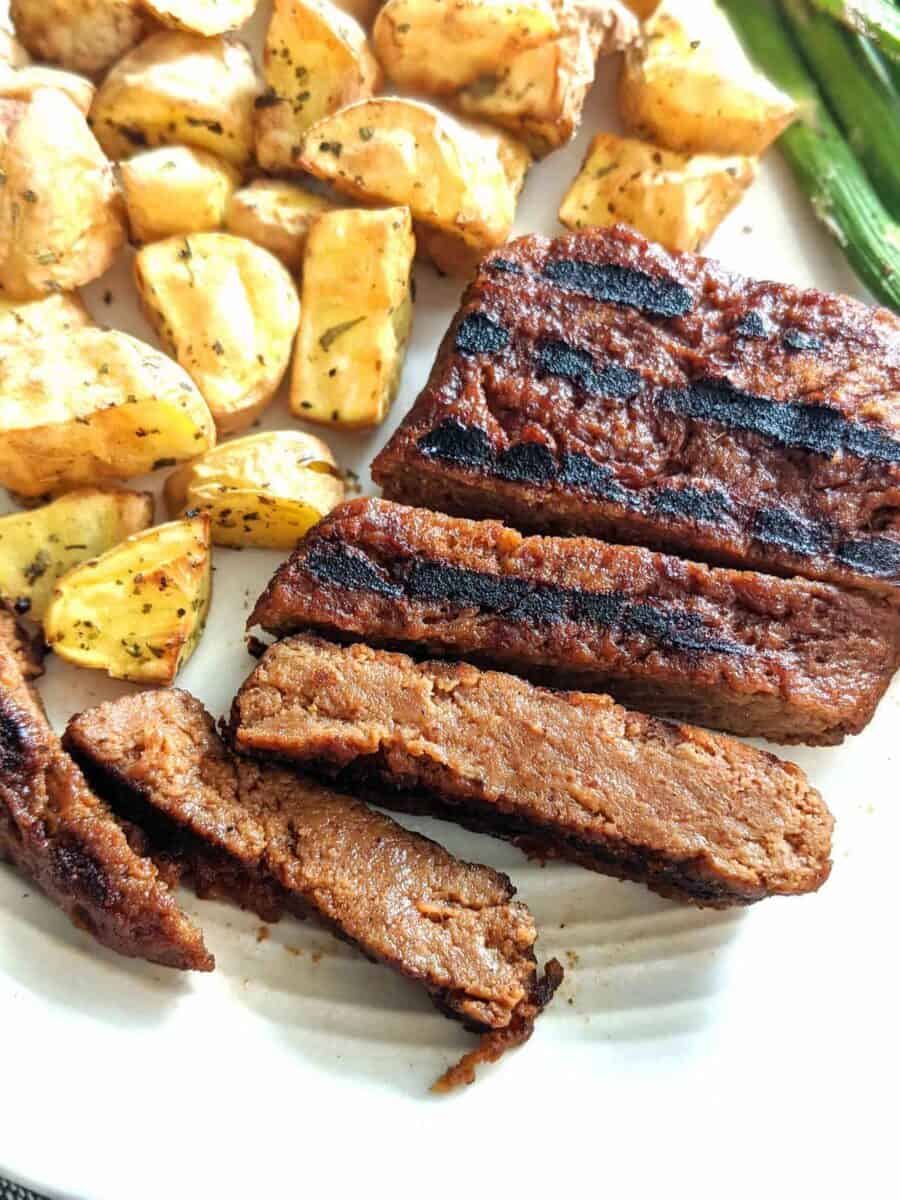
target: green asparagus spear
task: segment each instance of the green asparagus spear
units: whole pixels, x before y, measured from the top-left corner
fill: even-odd
[[[900,227],[891,219],[837,127],[779,15],[775,0],[718,0],[752,57],[775,84],[791,95],[799,106],[799,119],[781,136],[779,143],[800,184],[810,197],[816,216],[840,244],[853,268],[877,299],[900,313]]]
[[[821,12],[815,11],[806,0],[781,0],[781,6],[801,52],[843,129],[852,149],[861,161],[877,193],[894,219],[900,219],[900,106],[890,85],[874,72],[854,45],[854,37]]]
[[[900,12],[891,0],[812,0],[816,8],[839,21],[852,30],[871,40],[885,53],[895,59],[900,59]]]

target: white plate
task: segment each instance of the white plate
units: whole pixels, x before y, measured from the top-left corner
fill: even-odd
[[[260,942],[258,920],[225,906],[181,898],[201,922],[219,965],[214,975],[186,977],[99,950],[11,868],[0,869],[0,1171],[52,1193],[92,1200],[166,1200],[301,1195],[325,1188],[340,1195],[523,1195],[577,1188],[577,1194],[785,1196],[846,1187],[869,1199],[891,1194],[894,1105],[880,1100],[897,1073],[894,886],[900,818],[897,796],[898,687],[893,687],[868,730],[839,749],[791,752],[822,790],[838,818],[834,874],[819,896],[767,902],[743,913],[703,913],[659,900],[644,889],[557,864],[541,870],[501,843],[434,822],[412,822],[457,852],[508,871],[539,921],[541,955],[557,954],[567,965],[566,982],[529,1043],[461,1094],[436,1101],[425,1088],[473,1040],[437,1013],[418,990],[322,933],[286,918]],[[818,230],[777,155],[771,156],[756,187],[715,238],[709,252],[737,270],[794,283],[858,293],[840,257]],[[243,618],[279,560],[273,553],[216,551],[215,599],[207,634],[180,682],[221,713],[252,664],[243,647]],[[341,462],[362,472],[420,388],[458,296],[459,286],[419,268],[415,331],[401,394],[387,426],[372,435],[331,438]],[[556,206],[594,131],[616,127],[611,95],[616,63],[605,62],[577,143],[535,169],[526,186],[517,229],[556,232]],[[52,659],[41,690],[58,725],[77,710],[128,689]],[[87,290],[96,317],[149,338],[124,267]],[[292,424],[282,401],[268,414],[267,427]]]

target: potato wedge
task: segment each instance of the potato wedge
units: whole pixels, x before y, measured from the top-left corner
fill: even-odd
[[[664,2],[644,25],[642,39],[626,53],[619,85],[619,106],[628,132],[676,152],[761,155],[794,119],[797,111],[794,101],[753,68],[744,55],[738,52],[728,59],[708,48],[702,27],[690,31]]]
[[[0,353],[0,485],[24,497],[37,497],[83,485],[128,478],[196,456],[215,444],[214,426],[209,410],[189,376],[175,363],[150,346],[120,332],[87,327],[62,336],[24,340],[9,354]]]
[[[10,99],[31,100],[37,90],[44,87],[55,88],[65,93],[85,117],[89,114],[96,90],[94,84],[86,77],[70,72],[51,67],[32,65],[16,70],[0,67],[0,97]]]
[[[7,29],[0,27],[0,63],[13,69],[17,69],[27,66],[31,61],[30,56],[24,46]]]
[[[111,550],[72,569],[57,582],[44,618],[44,638],[58,656],[79,666],[106,671],[111,677],[146,684],[170,685],[196,648],[204,630],[211,594],[210,522],[205,513],[133,534]]]
[[[10,11],[18,39],[37,59],[93,76],[103,72],[122,55],[138,43],[147,31],[147,19],[141,0],[10,0]]]
[[[203,149],[241,168],[252,158],[254,104],[261,90],[250,53],[244,45],[220,37],[208,38],[165,30],[147,39],[117,63],[99,88],[90,119],[100,144],[112,159],[125,159],[138,148],[160,145],[184,144]]]
[[[25,614],[38,621],[42,620],[58,579],[73,567],[112,548],[125,538],[152,525],[154,499],[148,494],[125,490],[84,488],[70,492],[51,503],[32,510],[0,517],[0,599],[21,615]]]
[[[61,292],[52,294],[41,300],[17,302],[0,297],[0,357],[6,353],[6,345],[14,346],[23,340],[63,334],[92,324],[92,319],[80,299],[75,295]]]
[[[206,152],[191,147],[174,146],[157,148],[139,153],[121,164],[120,172],[132,239],[140,244],[172,236],[221,229],[230,199],[240,184],[240,175],[236,168]]]
[[[210,37],[240,28],[253,15],[259,0],[143,0],[143,4],[159,23],[169,28]]]
[[[110,163],[106,159],[78,109],[63,92],[42,87],[28,100],[0,100],[0,269],[0,289],[12,299],[34,299],[58,290],[70,291],[102,275],[112,263],[125,238],[123,206]]]
[[[505,242],[515,216],[517,196],[500,155],[498,140],[468,127],[431,106],[407,99],[385,97],[356,103],[317,123],[306,134],[298,166],[331,183],[340,191],[368,204],[408,205],[414,218],[430,227],[458,236],[470,247],[483,252]]]
[[[650,143],[600,133],[593,141],[580,171],[566,195],[559,210],[559,220],[571,230],[626,222],[650,239],[674,251],[698,252],[757,176],[757,159],[742,156],[685,155],[663,150]]]
[[[382,422],[397,392],[412,319],[411,270],[415,249],[410,212],[406,207],[381,210],[344,209],[321,215],[310,230],[304,267],[300,326],[289,399],[293,413],[302,419],[348,427],[366,427]]]
[[[219,433],[237,432],[251,424],[273,398],[287,369],[299,319],[299,301],[295,284],[280,260],[248,240],[223,233],[205,233],[163,240],[144,247],[135,257],[135,278],[147,316],[166,347],[191,376],[210,407]]]
[[[352,102],[372,96],[381,87],[382,73],[359,24],[329,0],[276,0],[264,51],[264,72],[267,89],[256,105],[256,150],[258,162],[265,170],[274,171],[295,168],[297,149],[305,131],[317,121]]]
[[[196,509],[210,516],[213,543],[230,547],[253,547],[291,551],[308,529],[345,498],[345,486],[329,448],[318,438],[303,432],[282,430],[251,435],[226,442],[169,475],[165,488],[165,498],[171,517]]]
[[[312,223],[321,213],[335,207],[331,201],[301,186],[279,180],[256,180],[235,193],[229,199],[224,222],[226,230],[235,235],[247,238],[275,255],[293,272],[300,272],[309,229]]]

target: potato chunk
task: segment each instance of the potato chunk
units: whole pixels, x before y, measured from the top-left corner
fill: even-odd
[[[239,29],[253,14],[259,0],[142,0],[145,6],[157,21],[170,28],[209,37]]]
[[[84,76],[55,68],[33,65],[17,70],[0,67],[0,97],[10,99],[31,100],[38,89],[48,87],[64,92],[84,116],[88,116],[96,90],[94,84]]]
[[[381,70],[358,23],[329,0],[276,0],[265,46],[264,69],[267,90],[258,102],[256,118],[256,147],[259,164],[268,171],[294,168],[298,147],[304,132],[317,121],[351,102],[372,96],[381,86]]]
[[[643,37],[627,52],[619,84],[619,101],[622,117],[630,133],[677,152],[761,155],[796,117],[795,102],[755,70],[743,54],[736,51],[729,59],[711,50],[704,41],[702,24],[690,31],[664,2],[644,25]]]
[[[291,387],[291,409],[301,419],[353,427],[372,426],[382,421],[397,394],[412,318],[410,279],[415,246],[409,211],[406,207],[375,211],[354,209],[339,210],[322,215],[310,230],[304,267],[300,328]]]
[[[44,637],[57,655],[79,666],[106,671],[111,677],[146,684],[170,685],[196,648],[206,623],[211,593],[210,523],[205,513],[138,532],[107,552],[72,569],[58,581],[44,619]]]
[[[139,42],[147,30],[147,18],[141,0],[10,0],[10,10],[16,32],[23,45],[38,59],[93,76],[102,73],[126,52]]]
[[[41,300],[18,302],[0,298],[0,355],[5,353],[4,346],[14,346],[24,340],[68,333],[92,324],[91,317],[78,296],[60,292],[52,294]]]
[[[629,224],[648,238],[674,251],[698,252],[756,177],[758,160],[742,156],[685,155],[663,150],[649,143],[602,133],[594,139],[580,171],[558,210],[560,221],[570,229],[613,225],[619,222]]]
[[[214,427],[208,408],[187,374],[175,363],[150,346],[120,332],[83,327],[64,336],[28,340],[19,345],[14,354],[0,355],[0,484],[25,497],[36,497],[82,485],[127,478],[201,454],[215,442]]]
[[[0,598],[20,614],[26,614],[38,621],[42,620],[57,580],[69,570],[85,560],[107,551],[130,535],[149,526],[153,518],[152,496],[134,491],[86,488],[70,492],[51,503],[30,511],[0,517]]]
[[[299,319],[299,299],[292,278],[279,260],[249,240],[224,233],[204,233],[152,243],[138,252],[134,264],[135,276],[146,314],[170,352],[193,378],[209,406],[220,433],[236,432],[250,425],[274,397],[287,368]]]
[[[64,92],[39,88],[29,100],[0,100],[0,260],[0,288],[12,299],[34,299],[58,290],[71,291],[106,272],[125,238],[123,206],[112,170],[80,112]]]
[[[300,272],[310,225],[321,213],[333,207],[332,203],[323,197],[300,186],[279,180],[258,180],[232,194],[227,207],[224,223],[227,232],[247,238],[275,255],[293,272]]]
[[[345,486],[329,448],[318,438],[300,431],[278,431],[251,435],[226,442],[171,474],[164,490],[170,515],[176,516],[187,510],[200,510],[210,515],[213,543],[231,547],[249,546],[290,551],[307,530],[344,499]]]
[[[254,105],[261,89],[250,54],[244,45],[220,37],[208,38],[165,30],[147,39],[117,63],[100,86],[90,117],[97,137],[111,159],[125,159],[138,148],[164,144],[184,144],[203,149],[239,167],[252,159]]]
[[[203,151],[188,147],[173,146],[144,151],[121,164],[120,171],[132,238],[139,243],[149,242],[176,235],[216,230],[223,225],[227,207],[240,182],[240,175],[234,167]]]
[[[470,128],[426,104],[400,98],[387,97],[356,103],[317,123],[306,134],[299,166],[330,183],[342,192],[368,204],[408,205],[415,220],[462,239],[468,245],[481,253],[504,243],[510,231],[515,213],[517,194],[502,160],[498,140]]]

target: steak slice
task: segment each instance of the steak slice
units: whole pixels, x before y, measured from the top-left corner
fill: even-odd
[[[311,913],[373,961],[384,963],[423,986],[439,1009],[489,1038],[476,1056],[491,1057],[530,1036],[534,1020],[561,978],[558,965],[548,966],[547,980],[539,981],[534,958],[535,924],[527,906],[512,899],[515,891],[507,877],[487,867],[461,862],[435,843],[409,831],[359,801],[304,779],[290,770],[238,758],[225,747],[203,705],[182,690],[142,693],[99,706],[71,719],[64,742],[117,810],[150,830],[159,822],[170,822],[236,863],[243,873],[274,881],[297,907]]]
[[[122,954],[181,969],[210,970],[215,966],[199,931],[178,906],[153,862],[133,850],[127,831],[91,791],[81,773],[60,745],[22,671],[33,675],[38,667],[27,645],[15,632],[15,626],[5,614],[0,621],[0,857],[11,861],[69,915],[75,925],[93,935],[103,945]]]
[[[474,517],[505,517],[524,531],[581,533],[645,545],[719,563],[897,593],[900,588],[900,320],[842,296],[746,279],[692,254],[668,254],[624,227],[574,233],[554,240],[532,235],[485,257],[442,346],[427,386],[371,471],[391,499]]]
[[[798,767],[724,736],[663,722],[621,708],[606,696],[548,691],[511,675],[479,670],[467,664],[417,663],[405,655],[299,636],[272,645],[237,695],[232,712],[233,739],[240,750],[289,760],[332,772],[343,780],[392,788],[387,803],[456,821],[621,878],[641,881],[662,895],[714,908],[751,903],[767,896],[815,891],[829,875],[832,816]]]
[[[248,621],[279,637],[311,628],[335,637],[467,659],[555,685],[608,691],[621,701],[652,713],[779,741],[835,744],[867,725],[897,666],[900,645],[900,610],[882,598],[821,583],[704,566],[638,548],[616,546],[585,538],[527,537],[494,521],[476,522],[369,498],[342,505],[311,530],[271,581]]]

